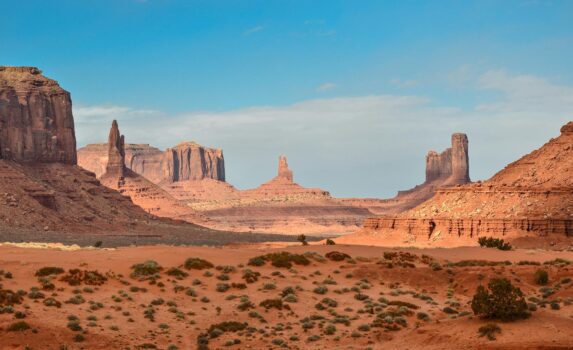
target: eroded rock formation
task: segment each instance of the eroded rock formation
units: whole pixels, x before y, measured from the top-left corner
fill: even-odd
[[[32,67],[12,67],[0,66],[0,158],[22,162],[59,162],[69,164],[76,164],[76,147],[72,105],[70,94],[61,88],[56,81],[44,77],[39,69]]]
[[[126,167],[143,176],[156,184],[167,182],[171,183],[175,182],[191,180],[212,179],[220,181],[225,181],[224,155],[221,149],[206,148],[194,142],[183,142],[174,147],[162,151],[147,144],[125,144],[125,160]],[[90,144],[78,150],[78,164],[86,169],[95,173],[98,178],[102,176],[107,162],[107,146],[102,144]]]
[[[279,155],[278,177],[284,178],[285,179],[291,182],[293,182],[293,172],[289,169],[287,160],[286,156],[281,155],[280,157]]]
[[[117,122],[116,120],[113,120],[108,139],[108,155],[106,169],[106,175],[114,177],[123,177],[125,174],[125,157],[124,136],[120,134]]]
[[[342,241],[369,240],[375,237],[378,242],[396,242],[420,245],[476,245],[478,236],[493,236],[511,239],[518,243],[527,240],[531,241],[558,242],[573,236],[573,121],[561,128],[561,136],[551,140],[539,149],[510,164],[487,181],[455,187],[445,187],[437,189],[434,197],[411,210],[398,215],[367,219],[363,231]]]

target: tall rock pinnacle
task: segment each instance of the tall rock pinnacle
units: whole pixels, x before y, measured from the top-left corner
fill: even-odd
[[[117,121],[113,120],[109,135],[108,142],[108,162],[106,168],[106,175],[116,177],[124,177],[125,173],[125,153],[124,136],[120,134]]]
[[[467,135],[462,133],[454,133],[451,138],[452,147],[447,149],[441,153],[433,151],[428,152],[426,159],[426,183],[432,182],[438,180],[444,181],[444,185],[466,184],[470,182],[469,171],[468,140]]]
[[[454,133],[452,136],[452,174],[450,178],[449,182],[453,184],[464,184],[470,182],[469,171],[468,141],[467,135],[462,133]]]
[[[281,155],[280,157],[279,155],[278,177],[283,178],[291,182],[293,182],[293,172],[289,169],[287,160],[286,156]]]

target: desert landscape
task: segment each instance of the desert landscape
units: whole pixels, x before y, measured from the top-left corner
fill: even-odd
[[[551,44],[544,48],[565,57],[570,23],[562,17],[570,5],[472,3],[468,8],[454,4],[426,4],[427,10],[364,1],[361,9],[345,3],[342,19],[323,9],[310,11],[320,19],[276,5],[237,5],[233,13],[212,4],[144,1],[105,4],[105,11],[87,4],[33,8],[14,3],[13,24],[35,23],[27,17],[56,10],[67,14],[81,40],[48,15],[43,29],[71,49],[66,56],[34,39],[42,34],[22,32],[28,39],[11,45],[47,54],[37,67],[13,49],[0,69],[0,350],[141,349],[520,349],[573,350],[573,88],[567,85],[567,69],[555,63],[562,85],[525,73],[512,78],[505,70],[490,70],[476,77],[475,67],[486,64],[490,38],[477,40],[465,31],[467,20],[481,27],[486,19],[474,19],[474,11],[490,19],[496,38],[535,26]],[[409,40],[402,23],[409,23],[417,37],[442,30],[445,23],[401,21],[410,14],[444,17],[459,30],[432,34],[447,53],[455,52],[462,41],[482,48],[480,63],[444,73],[437,60],[401,53],[405,40],[394,40],[382,56],[368,52],[369,60],[396,57],[387,69],[366,63],[312,89],[294,88],[300,96],[289,92],[289,75],[311,79],[323,69],[335,72],[319,49],[330,40],[344,66],[379,44],[376,40],[381,17],[394,29],[384,35]],[[299,26],[270,20],[243,30],[229,42],[226,26],[236,26],[236,14],[263,9],[296,19]],[[559,40],[529,21],[537,9],[547,11],[563,32]],[[282,42],[311,40],[313,45],[287,50],[266,36],[279,23],[290,28]],[[386,79],[403,68],[432,70],[429,76],[419,73],[419,80]],[[498,10],[511,18],[512,27],[501,26],[489,17]],[[205,59],[199,49],[191,54],[173,43],[175,39],[209,52]],[[375,29],[372,38],[363,34],[344,37],[362,26]],[[367,38],[362,47],[352,44],[351,56],[343,55],[349,43]],[[311,73],[300,63],[322,58]],[[282,93],[299,100],[290,104],[274,100]],[[114,105],[121,100],[138,102],[141,108]],[[262,62],[254,53],[276,48]],[[96,42],[105,39],[93,51],[79,44]],[[103,22],[109,25],[110,32],[91,30]],[[262,72],[284,72],[288,76],[270,78]],[[533,57],[540,49],[519,47]],[[258,81],[273,82],[273,87],[258,88]],[[219,56],[210,50],[235,49]],[[441,40],[450,36],[460,39],[454,44]],[[245,82],[226,90],[240,76]],[[328,30],[333,22],[345,31]],[[376,75],[384,71],[387,86]],[[285,57],[295,51],[293,62]]]

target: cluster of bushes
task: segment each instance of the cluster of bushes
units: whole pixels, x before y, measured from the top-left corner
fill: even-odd
[[[508,243],[506,241],[505,243],[503,239],[499,239],[491,237],[480,237],[478,240],[480,247],[497,248],[497,249],[507,251],[512,249],[512,246]]]
[[[100,285],[104,284],[107,280],[107,278],[96,270],[90,271],[86,270],[74,269],[70,269],[66,275],[61,278],[61,281],[67,282],[70,286],[77,286],[82,284],[91,285]]]
[[[293,264],[305,266],[311,264],[310,260],[303,255],[298,254],[294,254],[287,252],[279,252],[275,253],[272,253],[252,258],[248,261],[248,265],[253,266],[263,266],[267,262],[271,262],[271,265],[278,267],[291,268]]]

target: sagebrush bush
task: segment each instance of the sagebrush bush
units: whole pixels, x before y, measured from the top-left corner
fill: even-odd
[[[547,271],[542,269],[537,269],[534,275],[534,277],[535,283],[539,285],[546,285],[549,281],[549,276]]]
[[[471,307],[475,315],[485,318],[499,319],[504,321],[508,321],[525,318],[529,316],[528,308],[522,291],[518,288],[512,285],[508,279],[502,278],[495,278],[489,281],[487,290],[484,286],[479,286],[471,302]]]
[[[215,266],[210,262],[206,260],[199,258],[189,258],[184,262],[184,267],[187,269],[193,269],[200,270],[212,268]]]
[[[512,248],[510,244],[505,242],[504,241],[503,239],[499,239],[491,237],[479,237],[478,242],[481,247],[496,248],[500,250],[511,250]]]

